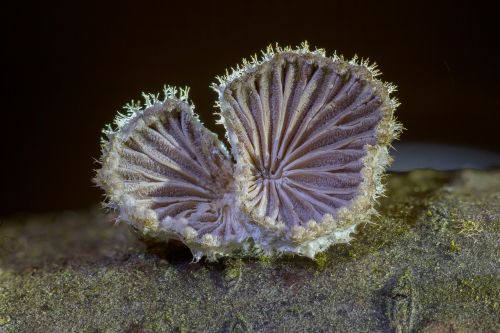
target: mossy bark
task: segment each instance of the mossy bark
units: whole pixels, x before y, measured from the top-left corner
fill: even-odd
[[[315,261],[298,257],[226,259],[218,263],[188,263],[186,249],[176,245],[147,244],[138,240],[125,225],[113,225],[113,216],[102,214],[96,209],[85,212],[69,212],[40,217],[30,215],[0,222],[0,332],[265,332],[500,332],[500,264],[500,171],[465,171],[449,173],[424,171],[388,175],[387,179],[388,193],[379,204],[380,217],[361,227],[351,244],[335,245]]]

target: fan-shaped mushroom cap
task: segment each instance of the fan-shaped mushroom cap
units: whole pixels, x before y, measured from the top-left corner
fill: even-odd
[[[162,102],[155,96],[147,96],[148,100],[145,108],[129,107],[128,115],[120,117],[117,121],[118,127],[117,131],[107,131],[108,139],[103,146],[102,168],[97,173],[96,181],[108,194],[111,206],[119,209],[120,213],[119,219],[127,221],[137,229],[150,236],[166,239],[174,238],[185,242],[198,258],[204,254],[213,256],[220,252],[225,253],[231,248],[237,247],[249,237],[245,216],[240,216],[239,208],[232,195],[234,186],[232,162],[225,148],[215,135],[202,125],[188,103],[186,93],[177,98],[175,89],[167,88],[165,92],[165,98]]]
[[[388,96],[393,87],[376,79],[377,72],[368,66],[336,57],[326,58],[322,50],[311,52],[307,49],[285,50],[268,53],[263,61],[248,65],[225,78],[215,87],[219,93],[221,113],[237,164],[235,178],[239,189],[238,198],[244,210],[259,227],[263,236],[262,246],[312,256],[332,243],[348,241],[355,225],[368,219],[375,212],[373,205],[383,189],[380,183],[381,173],[390,160],[387,150],[388,143],[397,134],[399,127],[393,120],[393,111],[397,103]]]

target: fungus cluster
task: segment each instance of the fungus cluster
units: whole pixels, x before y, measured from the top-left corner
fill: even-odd
[[[186,244],[197,259],[205,255],[210,259],[239,253],[250,254],[258,250],[267,254],[289,252],[311,257],[335,243],[349,242],[357,224],[368,222],[376,212],[374,205],[383,191],[381,176],[391,160],[388,151],[391,141],[398,136],[401,127],[392,114],[399,103],[389,96],[395,87],[377,79],[379,72],[365,61],[346,61],[340,56],[327,57],[322,49],[311,50],[304,44],[299,48],[269,47],[260,59],[255,57],[221,78],[211,87],[218,93],[219,123],[224,125],[231,148],[229,153],[221,141],[200,122],[188,97],[188,90],[166,87],[162,99],[157,95],[145,95],[145,105],[131,104],[126,106],[126,114],[117,116],[114,127],[107,127],[102,145],[102,166],[97,172],[95,181],[106,193],[108,206],[119,211],[119,220],[127,222],[144,235],[166,241],[176,239]]]

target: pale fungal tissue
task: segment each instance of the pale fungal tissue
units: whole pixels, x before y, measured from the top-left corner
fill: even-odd
[[[218,93],[219,123],[224,125],[231,150],[200,122],[188,97],[188,90],[165,87],[163,96],[145,94],[145,105],[131,104],[126,106],[126,114],[117,116],[114,127],[107,127],[102,145],[101,168],[96,172],[95,182],[106,192],[106,204],[119,212],[118,220],[127,222],[144,235],[161,241],[180,240],[189,247],[196,259],[206,256],[210,261],[222,256],[240,255],[293,253],[310,257],[336,243],[345,243],[350,241],[357,225],[368,222],[376,213],[375,206],[377,199],[385,190],[380,178],[391,160],[387,149],[402,129],[393,114],[398,102],[390,96],[395,87],[376,78],[380,72],[366,61],[346,60],[341,56],[326,56],[323,49],[311,50],[305,42],[300,48],[269,47],[260,58],[253,58],[219,79],[212,87]]]

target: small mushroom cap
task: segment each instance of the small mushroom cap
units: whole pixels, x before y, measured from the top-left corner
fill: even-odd
[[[229,247],[236,247],[248,237],[244,221],[239,215],[239,210],[231,195],[233,184],[233,166],[225,148],[215,135],[203,126],[187,101],[187,96],[178,98],[172,88],[167,88],[163,102],[151,95],[145,108],[130,109],[128,117],[118,119],[119,128],[115,131],[108,132],[108,138],[103,146],[102,168],[97,172],[96,181],[108,194],[111,207],[119,208],[120,214],[119,219],[128,222],[143,233],[168,240],[172,238],[181,240],[189,246],[195,254],[215,254]]]

